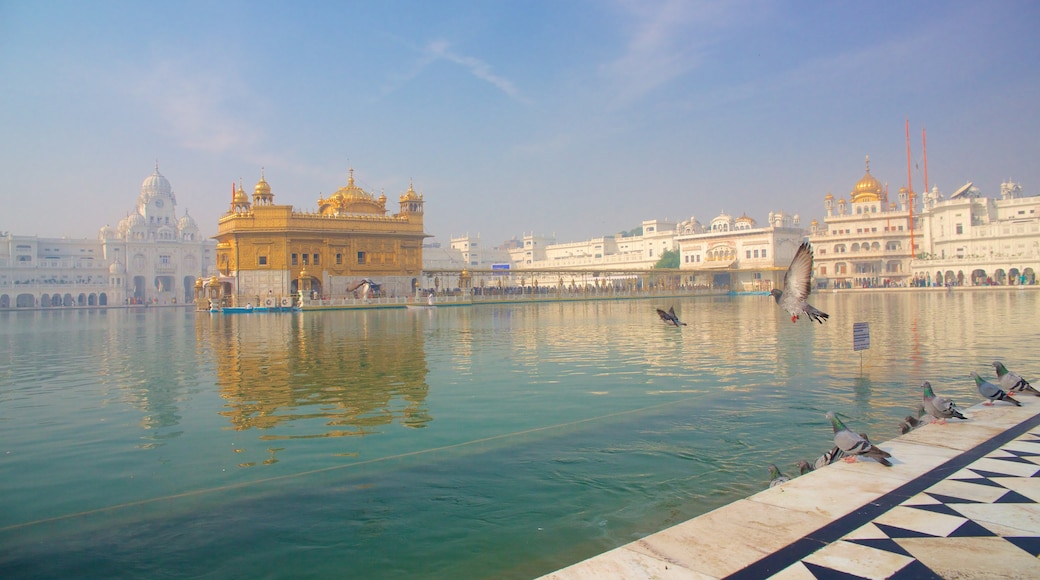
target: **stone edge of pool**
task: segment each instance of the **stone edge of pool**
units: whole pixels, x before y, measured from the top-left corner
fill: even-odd
[[[992,406],[976,405],[967,410],[968,420],[927,425],[879,445],[893,456],[891,468],[865,458],[855,463],[840,462],[812,472],[622,546],[540,577],[549,580],[572,580],[598,578],[761,578],[780,573],[784,578],[815,577],[810,574],[800,574],[792,566],[898,506],[907,499],[943,481],[989,453],[1001,449],[1040,424],[1040,398],[1020,395],[1021,408],[998,402]],[[843,562],[847,571],[875,578],[886,564],[869,555],[860,561]]]

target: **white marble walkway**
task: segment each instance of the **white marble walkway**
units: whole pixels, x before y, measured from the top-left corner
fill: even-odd
[[[991,407],[978,405],[968,410],[969,420],[927,425],[879,446],[893,454],[893,467],[885,467],[870,460],[837,463],[543,577],[552,580],[582,580],[594,578],[759,579],[908,578],[1040,578],[1040,398],[1020,395],[1021,409],[1000,402]]]

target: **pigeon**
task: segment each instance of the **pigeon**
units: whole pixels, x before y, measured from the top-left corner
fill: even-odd
[[[893,465],[886,459],[892,456],[887,452],[873,445],[861,434],[857,434],[849,430],[833,412],[829,412],[825,415],[830,420],[834,433],[834,442],[837,447],[848,456],[844,461],[853,462],[860,456],[870,457],[883,465],[889,466]]]
[[[1016,392],[1029,393],[1040,397],[1040,391],[1031,386],[1028,382],[1019,375],[1007,370],[1004,364],[998,361],[992,363],[996,371],[999,381],[1001,387],[1010,393]]]
[[[815,462],[813,466],[814,469],[819,469],[831,464],[845,457],[845,454],[836,446],[831,449],[820,456]]]
[[[677,327],[682,326],[686,326],[687,324],[680,321],[679,320],[674,311],[674,307],[670,307],[669,311],[665,312],[664,310],[660,309],[656,310],[662,321],[673,324]]]
[[[924,381],[922,385],[923,391],[923,400],[924,408],[927,414],[939,420],[942,424],[946,424],[946,419],[950,418],[967,419],[952,401],[946,399],[940,396],[935,395],[928,381]]]
[[[807,460],[801,459],[797,463],[799,470],[799,474],[803,475],[814,470],[814,466],[810,465]]]
[[[781,485],[790,481],[791,478],[781,473],[778,467],[774,464],[770,464],[768,467],[770,475],[769,487],[772,488]]]
[[[808,242],[804,242],[798,249],[784,277],[782,290],[774,288],[770,293],[774,298],[777,304],[791,315],[792,323],[796,322],[803,313],[809,318],[822,324],[824,320],[829,318],[828,314],[820,311],[806,302],[811,290],[810,286],[812,273],[813,257],[812,249]]]
[[[906,434],[915,429],[923,424],[917,419],[908,414],[900,425],[900,430],[902,434]]]
[[[978,392],[989,401],[982,403],[986,406],[992,406],[993,402],[1000,400],[1014,404],[1016,406],[1021,406],[1020,402],[1016,400],[1009,394],[996,385],[981,378],[975,371],[970,373],[976,383]]]

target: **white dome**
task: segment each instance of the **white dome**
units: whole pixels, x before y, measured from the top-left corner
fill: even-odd
[[[109,225],[106,225],[99,229],[99,239],[104,240],[113,239],[117,237],[117,231]]]
[[[198,232],[198,227],[194,219],[189,215],[185,211],[185,215],[179,220],[178,224],[178,228],[183,232]]]
[[[171,184],[164,176],[159,173],[158,166],[156,165],[155,171],[142,182],[141,191],[141,196],[161,195],[167,197],[172,196],[173,192]]]
[[[122,263],[117,260],[110,265],[109,270],[110,274],[125,274],[125,269],[122,264]]]

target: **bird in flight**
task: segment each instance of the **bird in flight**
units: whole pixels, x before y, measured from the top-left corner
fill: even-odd
[[[680,321],[676,315],[674,311],[674,307],[670,307],[670,308],[667,312],[659,308],[656,311],[661,319],[663,321],[670,324],[673,324],[678,327],[681,326],[686,326],[687,324]]]
[[[792,323],[796,322],[802,314],[822,324],[824,320],[829,318],[828,314],[820,311],[806,302],[811,290],[810,289],[813,261],[812,247],[805,241],[798,249],[784,277],[782,290],[774,288],[770,293],[774,298],[777,304],[791,315]]]

